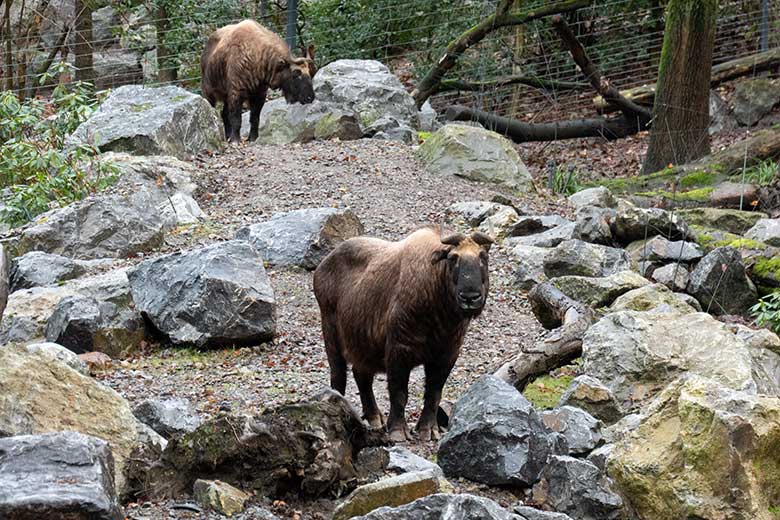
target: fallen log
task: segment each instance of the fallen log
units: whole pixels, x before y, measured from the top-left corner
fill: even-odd
[[[727,81],[744,76],[771,69],[775,67],[780,67],[780,48],[722,63],[713,67],[710,84],[713,88]],[[652,83],[620,91],[621,96],[638,105],[653,108],[656,84]],[[608,113],[620,110],[618,105],[607,100],[600,94],[592,100],[596,108],[601,113]]]
[[[478,122],[486,128],[506,136],[516,143],[536,141],[553,141],[567,139],[590,137],[601,137],[608,140],[614,140],[635,134],[647,128],[647,122],[644,118],[638,117],[630,119],[625,116],[610,118],[599,117],[547,123],[528,123],[459,105],[454,105],[445,111],[445,118],[449,121],[471,121]]]
[[[592,309],[570,298],[548,282],[536,286],[527,294],[535,315],[546,328],[558,327],[551,331],[542,341],[522,350],[517,356],[502,366],[494,375],[516,387],[521,392],[533,378],[547,373],[566,364],[580,356],[582,351],[582,338],[594,319],[594,313]]]
[[[479,91],[493,89],[511,85],[521,84],[549,91],[556,91],[579,90],[588,86],[584,83],[562,81],[545,79],[537,76],[519,75],[489,80],[473,82],[464,80],[443,80],[439,88],[438,93],[449,91]]]

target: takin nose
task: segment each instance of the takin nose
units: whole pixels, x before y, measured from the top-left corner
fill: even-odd
[[[481,293],[473,291],[460,291],[458,294],[459,299],[464,306],[471,307],[477,306],[480,302],[481,298]]]

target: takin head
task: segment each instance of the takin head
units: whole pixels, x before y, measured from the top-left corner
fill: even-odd
[[[493,241],[489,236],[479,232],[475,232],[469,236],[461,233],[457,233],[441,236],[442,248],[434,252],[431,259],[433,265],[446,260],[446,282],[450,285],[448,293],[454,295],[459,312],[464,316],[470,318],[478,316],[482,311],[486,302],[489,289],[488,254]]]
[[[302,104],[308,104],[313,102],[315,97],[313,85],[313,77],[316,72],[316,68],[314,62],[314,46],[309,46],[304,57],[298,58],[294,58],[291,63],[285,60],[280,64],[282,80],[281,81],[281,89],[287,103],[290,104],[298,102]]]

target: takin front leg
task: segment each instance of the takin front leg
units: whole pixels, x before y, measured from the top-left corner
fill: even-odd
[[[405,416],[405,410],[408,399],[408,385],[411,368],[399,361],[388,363],[387,377],[390,402],[390,409],[387,427],[391,441],[398,442],[411,441],[412,437],[409,431]]]
[[[380,428],[384,426],[384,419],[376,402],[373,390],[374,374],[370,372],[359,370],[353,366],[353,375],[358,386],[363,412],[363,418],[368,421],[369,425],[373,428]]]
[[[257,139],[258,135],[259,116],[264,105],[266,97],[267,89],[263,89],[250,98],[250,126],[249,141],[253,142]]]
[[[425,442],[431,440],[439,440],[441,432],[438,425],[437,414],[442,394],[443,387],[451,371],[453,364],[449,363],[443,364],[435,363],[437,364],[430,363],[425,365],[425,383],[424,406],[415,429],[419,432],[420,441]]]
[[[340,344],[338,340],[338,336],[334,321],[323,316],[322,328],[323,332],[323,337],[330,370],[330,374],[331,388],[344,396],[345,394],[347,379],[347,363],[341,352]]]

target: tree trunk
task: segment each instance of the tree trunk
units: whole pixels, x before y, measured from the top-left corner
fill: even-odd
[[[156,50],[158,69],[158,82],[163,83],[173,83],[177,81],[178,73],[178,68],[171,49],[167,46],[166,41],[170,31],[170,27],[165,0],[158,0],[155,25],[157,37],[157,50]]]
[[[12,0],[5,0],[5,8],[3,21],[4,23],[4,29],[3,33],[5,41],[4,64],[4,69],[3,73],[5,81],[5,85],[4,86],[6,90],[13,90],[13,64],[11,22],[10,7],[11,9]]]
[[[524,52],[525,25],[518,25],[514,30],[512,61],[513,59],[512,72],[512,76],[519,77],[522,73],[522,68],[519,64]],[[519,115],[519,111],[523,95],[523,90],[518,83],[513,87],[512,92],[510,115],[515,118]],[[519,8],[524,0],[515,0],[515,8]]]
[[[92,27],[92,15],[93,7],[92,0],[75,0],[75,44],[74,48],[76,73],[76,80],[84,82],[94,83],[93,53],[92,44],[93,40]]]
[[[644,173],[654,172],[669,164],[681,164],[708,154],[710,149],[708,129],[709,123],[709,93],[717,9],[717,0],[670,0],[667,10],[666,25],[659,69],[658,89],[655,100],[650,141],[643,168]]]

